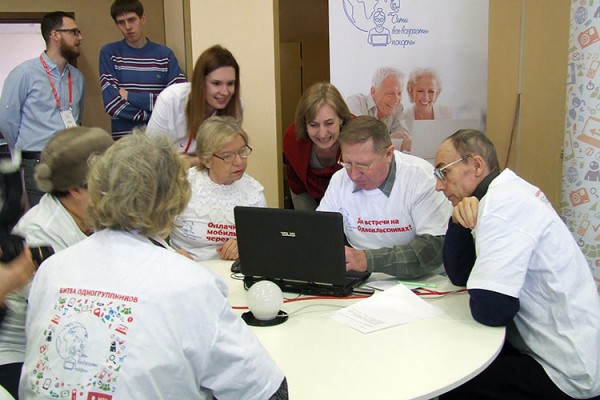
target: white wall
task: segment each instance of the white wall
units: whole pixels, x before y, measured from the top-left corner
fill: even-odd
[[[281,203],[280,177],[282,173],[280,138],[277,132],[279,113],[278,65],[279,61],[278,49],[279,37],[276,17],[278,13],[277,0],[205,0],[201,1],[190,1],[190,21],[192,58],[194,62],[205,49],[215,44],[221,44],[233,53],[240,67],[241,94],[244,111],[243,127],[250,135],[250,143],[254,150],[249,160],[248,173],[259,181],[265,188],[265,193],[269,207],[279,207]]]
[[[0,26],[0,54],[11,56],[5,57],[0,65],[0,94],[3,87],[3,83],[7,76],[13,68],[25,61],[39,56],[45,48],[45,43],[41,34],[39,23],[2,23]]]
[[[187,72],[187,67],[185,35],[186,20],[184,13],[184,4],[183,0],[163,0],[164,4],[164,13],[165,43],[174,53],[178,60],[181,68],[188,77],[191,71]]]

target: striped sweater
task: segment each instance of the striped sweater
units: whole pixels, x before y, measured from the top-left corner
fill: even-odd
[[[161,91],[170,84],[186,82],[186,79],[173,52],[167,47],[147,40],[146,45],[139,49],[128,46],[124,40],[105,45],[100,52],[99,62],[100,82],[105,110],[112,118],[112,138],[117,139],[129,133],[136,126],[145,125],[149,119],[156,99]],[[127,100],[121,97],[119,92],[120,87],[128,91]]]

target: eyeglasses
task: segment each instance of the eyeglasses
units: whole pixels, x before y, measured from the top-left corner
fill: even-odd
[[[434,175],[437,179],[444,180],[446,179],[445,171],[452,167],[454,165],[472,156],[470,155],[466,155],[440,168],[438,167],[434,168]]]
[[[218,155],[214,153],[212,155],[220,159],[226,163],[232,163],[234,160],[236,156],[238,156],[243,159],[245,159],[251,154],[253,150],[250,146],[246,145],[236,152],[229,152],[223,153],[220,155]]]
[[[55,31],[60,32],[66,32],[70,33],[76,37],[80,37],[81,35],[81,30],[77,28],[72,28],[70,29],[55,29]]]
[[[341,156],[337,163],[341,166],[347,170],[349,170],[352,168],[362,173],[365,173],[370,170],[370,169],[377,159],[378,159],[379,155],[374,159],[374,160],[367,165],[368,164],[355,164],[347,162],[342,161]]]

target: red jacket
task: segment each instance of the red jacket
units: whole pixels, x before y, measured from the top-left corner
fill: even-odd
[[[295,123],[292,123],[286,131],[283,142],[283,150],[285,158],[286,168],[286,173],[290,190],[295,194],[307,193],[319,203],[324,194],[332,175],[342,167],[337,163],[324,169],[318,169],[309,167],[310,156],[313,143],[310,139],[297,139],[295,132]],[[338,159],[340,154],[340,150],[338,150]]]

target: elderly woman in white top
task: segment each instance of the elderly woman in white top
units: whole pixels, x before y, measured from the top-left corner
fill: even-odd
[[[113,144],[112,135],[99,128],[75,127],[57,132],[47,144],[41,154],[40,161],[35,170],[36,185],[45,193],[38,204],[30,209],[19,221],[12,233],[25,238],[29,247],[48,246],[58,252],[86,238],[92,231],[89,222],[87,211],[89,196],[87,188],[88,158],[93,154],[102,153]],[[24,326],[26,317],[28,288],[7,295],[6,301],[7,309],[5,319],[0,326],[0,384],[16,397],[21,368],[25,355],[26,340]]]
[[[172,251],[163,239],[175,225],[175,217],[184,210],[192,192],[186,178],[187,166],[167,138],[132,134],[120,139],[101,156],[92,159],[89,177],[89,215],[95,233],[88,238],[50,257],[37,272],[32,284],[26,325],[27,347],[19,391],[22,399],[65,397],[84,399],[288,399],[287,384],[283,373],[242,320],[232,310],[227,298],[227,284],[204,267]]]
[[[201,124],[196,135],[196,153],[200,161],[198,166],[189,170],[188,176],[192,189],[192,197],[187,208],[177,219],[177,226],[170,235],[170,243],[174,248],[186,250],[194,260],[219,259],[234,260],[238,258],[238,254],[235,225],[233,210],[235,206],[243,206],[266,207],[263,185],[245,173],[249,156],[252,151],[247,134],[233,117],[210,117]]]
[[[408,127],[412,132],[412,126],[415,120],[452,119],[452,112],[451,108],[436,104],[436,102],[442,91],[442,86],[440,78],[436,71],[428,68],[414,70],[409,76],[407,84],[407,90],[412,107],[406,111],[405,118]]]

